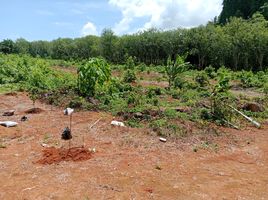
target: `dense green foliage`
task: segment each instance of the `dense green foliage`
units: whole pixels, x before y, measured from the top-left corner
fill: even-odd
[[[210,65],[217,69],[224,66],[233,70],[250,70],[255,71],[266,70],[268,65],[268,21],[259,13],[255,13],[250,19],[232,18],[223,26],[217,25],[213,23],[209,23],[205,26],[201,26],[189,29],[179,29],[167,31],[161,31],[156,29],[152,29],[130,35],[116,36],[111,29],[105,29],[100,37],[96,36],[88,36],[81,38],[74,39],[62,38],[49,42],[45,41],[37,41],[29,42],[23,39],[19,39],[14,42],[10,40],[5,40],[0,43],[0,51],[7,54],[12,53],[30,54],[35,57],[62,59],[70,61],[74,61],[87,59],[98,56],[101,56],[111,63],[118,64],[124,64],[128,58],[132,58],[128,62],[127,68],[133,68],[133,59],[137,65],[144,63],[148,65],[152,64],[157,65],[164,65],[169,55],[173,58],[177,55],[188,55],[186,60],[192,64],[193,68],[201,70]],[[264,11],[267,8],[263,7]]]
[[[40,91],[44,91],[53,90],[62,87],[66,87],[74,85],[75,80],[72,76],[67,74],[63,74],[57,71],[51,69],[50,66],[52,62],[48,60],[33,58],[29,56],[6,55],[0,54],[0,83],[2,87],[7,87],[8,84],[14,84],[18,86],[22,89],[32,92],[36,92],[36,90]]]
[[[0,54],[0,92],[3,88],[14,89],[21,89],[29,92],[29,96],[34,103],[37,99],[41,99],[50,104],[64,107],[69,106],[77,109],[98,110],[107,111],[125,120],[126,124],[133,127],[141,127],[146,126],[158,134],[168,137],[184,137],[191,132],[182,121],[188,121],[186,124],[194,122],[197,126],[205,127],[209,123],[215,123],[223,125],[234,124],[239,125],[243,120],[233,113],[229,106],[231,105],[238,108],[239,103],[252,101],[257,102],[264,106],[268,105],[267,93],[268,76],[267,72],[262,72],[254,73],[247,71],[234,72],[224,67],[216,69],[210,66],[203,70],[194,70],[190,69],[186,70],[185,62],[183,57],[178,56],[176,60],[168,59],[169,64],[166,68],[175,67],[171,72],[175,72],[175,76],[172,75],[172,88],[166,88],[169,78],[166,73],[165,66],[148,66],[143,64],[141,66],[132,66],[133,62],[132,58],[126,60],[126,64],[113,66],[114,72],[118,77],[111,77],[110,65],[104,59],[96,58],[77,63],[78,67],[78,75],[72,70],[68,71],[63,67],[50,67],[60,64],[69,66],[71,63],[38,58],[33,58],[28,56],[8,55]],[[246,111],[246,114],[259,120],[268,118],[268,110],[258,113]],[[236,88],[243,90],[246,88],[256,93],[255,97],[249,98],[246,93],[239,95],[234,95]]]
[[[78,69],[78,89],[81,95],[87,97],[95,96],[96,86],[103,86],[105,82],[109,81],[111,76],[110,66],[108,64],[105,60],[97,58],[92,58],[84,64],[81,65]]]
[[[268,14],[267,12],[268,4],[267,0],[224,0],[223,3],[223,9],[220,15],[219,20],[220,23],[225,24],[230,18],[231,17],[241,17],[244,19],[248,19],[252,17],[254,13],[259,12],[261,12],[268,20]]]
[[[185,58],[182,56],[177,56],[176,60],[174,61],[171,60],[171,57],[169,57],[167,61],[167,65],[165,67],[166,74],[168,78],[169,86],[170,87],[172,87],[175,83],[176,78],[181,74],[186,71],[189,63],[187,63],[185,62]]]

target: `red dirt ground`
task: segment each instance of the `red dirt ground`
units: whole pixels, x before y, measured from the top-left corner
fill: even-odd
[[[75,147],[68,149],[70,148],[62,148],[48,147],[43,150],[43,157],[35,163],[42,164],[57,164],[64,161],[76,161],[74,162],[89,160],[92,156],[91,152],[87,149],[83,148],[75,148]]]
[[[43,112],[43,110],[39,108],[32,108],[25,111],[26,114],[38,114],[42,112]]]
[[[159,138],[152,134],[149,130],[124,127],[112,127],[109,123],[114,119],[110,114],[97,112],[85,112],[73,113],[72,139],[71,144],[72,149],[79,149],[84,143],[86,153],[95,148],[96,152],[89,155],[93,156],[88,160],[74,162],[70,159],[50,165],[46,165],[35,163],[45,158],[42,153],[53,150],[57,155],[64,149],[68,149],[69,142],[61,141],[61,132],[69,123],[69,117],[63,115],[63,110],[54,107],[51,112],[51,107],[37,102],[36,106],[44,111],[38,114],[28,114],[28,121],[20,123],[20,119],[26,110],[32,108],[32,103],[25,93],[16,95],[0,95],[0,112],[12,109],[16,110],[15,115],[10,117],[0,116],[0,120],[13,120],[19,122],[19,126],[12,128],[0,127],[0,143],[4,144],[7,148],[0,148],[0,199],[8,200],[21,199],[29,200],[60,199],[192,199],[268,199],[268,124],[263,125],[262,129],[256,129],[252,127],[248,127],[241,131],[231,129],[219,128],[226,133],[218,137],[194,135],[183,140],[169,140],[165,143],[159,142]],[[91,125],[99,119],[99,122],[90,129]],[[192,151],[198,146],[197,152]]]

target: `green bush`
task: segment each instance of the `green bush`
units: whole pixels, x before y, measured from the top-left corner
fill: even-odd
[[[143,63],[141,63],[138,68],[140,70],[138,71],[144,72],[146,69],[146,65]]]
[[[224,73],[222,74],[220,74],[218,78],[218,83],[214,86],[213,93],[226,93],[230,88],[230,77]]]
[[[68,106],[72,108],[82,108],[85,103],[85,100],[81,97],[77,97],[79,96],[76,97],[70,101]]]
[[[184,72],[188,69],[189,63],[185,62],[185,56],[180,56],[178,55],[175,61],[172,61],[170,56],[167,61],[167,65],[165,67],[166,74],[168,78],[169,86],[170,87],[172,87],[174,85],[174,81],[177,76],[178,78],[178,75]]]
[[[177,117],[177,111],[174,109],[168,108],[170,109],[166,109],[164,112],[164,114],[167,118],[171,118],[172,119]]]
[[[132,56],[128,57],[128,58],[126,62],[125,67],[127,69],[134,70],[135,66],[135,64],[134,60]]]
[[[132,70],[127,70],[124,75],[123,81],[127,83],[131,83],[136,81],[137,79],[134,71]]]
[[[259,74],[254,74],[253,72],[249,71],[244,71],[244,70],[240,72],[237,72],[237,77],[241,82],[242,86],[246,88],[251,87],[259,87],[263,86],[264,83],[266,78],[268,78],[268,77],[265,77],[265,74],[262,72],[257,73]]]
[[[207,109],[202,109],[200,113],[200,115],[201,119],[206,120],[211,120],[212,118],[212,116],[209,110]]]
[[[210,65],[211,66],[206,67],[205,70],[204,70],[207,75],[211,78],[215,78],[216,74],[215,72],[215,68]]]
[[[37,90],[40,92],[46,90],[53,90],[67,85],[71,86],[75,86],[75,79],[72,75],[63,73],[59,71],[52,70],[50,67],[50,61],[48,60],[37,58],[33,58],[29,56],[24,55],[20,56],[16,55],[0,55],[0,84],[14,83],[18,83],[21,87],[21,88],[30,92],[33,90]]]
[[[174,87],[177,88],[181,89],[185,86],[186,82],[179,76],[177,76],[174,80]]]
[[[168,124],[167,120],[165,119],[157,119],[159,120],[155,120],[150,123],[150,127],[151,129],[152,127],[153,131],[157,132],[158,135],[163,135],[162,130],[163,132],[163,130]]]
[[[78,69],[78,88],[80,95],[85,96],[94,96],[96,91],[96,86],[103,86],[106,82],[110,80],[111,74],[110,66],[108,64],[104,59],[96,58],[92,58],[83,65],[81,65]]]
[[[266,96],[268,96],[268,82],[266,83],[265,83],[263,87],[263,91]]]
[[[196,83],[197,82],[200,87],[204,87],[208,85],[209,84],[209,80],[207,74],[203,71],[201,72],[199,72],[195,78]]]
[[[162,94],[162,92],[161,88],[157,88],[159,87],[155,88],[149,88],[147,91],[147,97],[150,98],[155,97],[153,96],[158,96]]]

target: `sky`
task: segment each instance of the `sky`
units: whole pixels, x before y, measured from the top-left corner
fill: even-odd
[[[111,28],[117,35],[130,34],[145,30],[151,28],[158,28],[164,30],[175,29],[179,27],[184,28],[194,27],[208,22],[220,14],[222,7],[222,0],[7,0],[0,0],[0,5],[1,9],[0,16],[0,40],[6,39],[10,39],[14,40],[18,38],[24,38],[30,41],[39,40],[51,40],[59,38],[73,38],[82,37],[88,35],[101,35],[103,28]]]

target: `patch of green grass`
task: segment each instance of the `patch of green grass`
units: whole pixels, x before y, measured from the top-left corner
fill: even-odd
[[[8,84],[0,84],[0,94],[10,92],[18,91],[20,89],[20,85],[15,83],[12,83]]]
[[[127,122],[127,125],[133,128],[142,128],[143,126],[140,120],[133,118],[131,120],[130,118]]]
[[[178,114],[178,113],[175,109],[171,109],[169,108],[165,110],[164,113],[165,116],[170,119],[174,119],[177,118]]]

